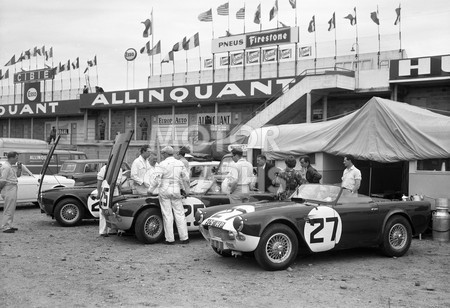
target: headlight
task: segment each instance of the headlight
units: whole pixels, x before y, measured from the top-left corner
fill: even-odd
[[[197,224],[201,224],[203,222],[204,218],[204,214],[202,210],[198,209],[197,210],[194,216],[195,217],[195,221]]]
[[[241,232],[244,226],[244,220],[241,216],[238,216],[234,219],[233,223],[233,227],[239,232]]]
[[[121,205],[119,203],[115,203],[117,204],[113,205],[112,210],[113,213],[118,215],[119,213],[119,212]]]

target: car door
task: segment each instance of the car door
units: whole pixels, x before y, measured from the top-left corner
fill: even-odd
[[[378,206],[370,197],[363,195],[354,196],[343,193],[340,197],[334,208],[339,215],[342,221],[342,236],[338,248],[344,248],[368,246],[375,243],[381,226],[381,217]]]

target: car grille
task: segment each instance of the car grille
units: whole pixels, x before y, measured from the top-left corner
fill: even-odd
[[[223,240],[227,240],[228,238],[228,234],[229,232],[225,230],[218,228],[209,226],[209,234],[212,238],[213,237],[219,238]]]

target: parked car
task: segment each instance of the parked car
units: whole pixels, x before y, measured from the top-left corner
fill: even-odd
[[[90,185],[85,187],[79,187],[45,190],[39,196],[39,202],[42,212],[56,219],[59,224],[63,226],[75,226],[84,219],[91,219],[99,217],[99,204],[95,185]],[[113,197],[115,203],[120,202],[120,206],[121,210],[118,217],[121,222],[115,222],[120,230],[136,234],[139,240],[146,243],[154,243],[160,241],[163,235],[163,230],[162,219],[157,196],[148,196],[144,197],[131,194],[130,190],[120,186],[121,196]],[[198,208],[231,203],[227,193],[222,191],[220,183],[216,183],[214,179],[207,178],[199,180],[200,182],[205,181],[206,185],[197,185],[191,191],[191,195],[183,200],[189,231],[198,231],[198,225],[194,225],[194,214]],[[269,193],[263,193],[255,191],[251,195],[251,201],[266,200],[273,200],[274,196]],[[212,170],[210,162],[202,166],[206,166],[205,171]],[[196,163],[190,161],[190,166],[195,168]],[[148,224],[153,220],[152,228],[148,228]],[[217,168],[221,169],[222,161]],[[228,163],[228,156],[224,160]]]
[[[405,254],[410,247],[412,236],[423,233],[427,229],[431,216],[430,203],[423,201],[392,201],[384,199],[375,199],[362,195],[355,195],[338,186],[317,184],[305,184],[300,186],[292,196],[290,201],[282,201],[262,203],[253,203],[238,205],[229,205],[200,209],[196,214],[196,223],[200,223],[200,230],[215,252],[223,256],[241,255],[245,253],[253,254],[261,267],[267,270],[284,270],[293,263],[300,248],[310,253],[350,248],[379,246],[386,256],[399,257]]]
[[[77,160],[68,160],[63,163],[58,174],[59,175],[75,180],[75,186],[97,185],[97,173],[100,171],[101,167],[107,163],[107,159],[79,159]],[[122,162],[122,167],[123,175],[129,178],[131,168],[126,162]]]
[[[23,167],[21,175],[18,179],[17,203],[32,203],[37,204],[38,195],[39,181],[41,177],[40,175],[32,174],[28,169],[26,165],[22,165]],[[65,177],[53,175],[45,175],[43,179],[42,185],[43,189],[59,188],[66,187],[73,187],[75,182],[74,180],[65,178]],[[4,202],[0,195],[0,204],[3,206]]]

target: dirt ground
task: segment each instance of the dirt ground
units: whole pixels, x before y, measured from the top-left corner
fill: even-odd
[[[209,307],[270,307],[450,307],[450,243],[440,243],[432,240],[431,235],[424,236],[422,240],[414,239],[408,254],[400,258],[387,258],[381,255],[377,249],[356,249],[347,251],[300,256],[292,267],[285,271],[269,272],[260,269],[253,258],[225,258],[214,253],[200,234],[190,234],[191,244],[168,246],[162,244],[142,245],[132,236],[111,236],[107,238],[98,237],[97,221],[88,221],[77,227],[63,228],[35,207],[21,207],[16,211],[15,224],[19,229],[15,234],[0,233],[0,261],[1,265],[0,302],[2,307]]]

